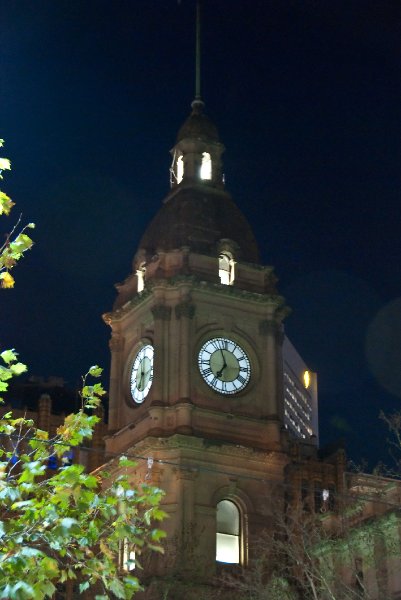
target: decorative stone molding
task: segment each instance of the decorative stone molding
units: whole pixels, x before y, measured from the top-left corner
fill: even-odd
[[[163,304],[159,304],[152,307],[151,309],[154,319],[169,320],[170,320],[171,316],[171,307],[167,306]]]
[[[184,317],[191,319],[194,317],[195,313],[195,306],[189,301],[185,301],[175,306],[175,314],[177,319],[181,319],[179,318]]]
[[[113,311],[108,312],[103,314],[102,317],[105,323],[109,325],[113,322],[121,320],[124,316],[130,312],[132,308],[140,304],[146,300],[151,294],[151,290],[147,282],[145,289],[141,292],[136,294],[121,307]]]
[[[228,252],[232,254],[236,259],[239,257],[241,252],[240,247],[237,242],[231,239],[225,238],[224,239],[220,239],[217,244],[217,254],[222,254],[220,253]]]

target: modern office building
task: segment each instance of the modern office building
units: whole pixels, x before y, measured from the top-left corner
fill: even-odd
[[[318,446],[319,442],[318,411],[318,401],[317,374],[310,370],[292,344],[286,335],[283,344],[283,365],[284,387],[284,423],[286,428],[291,434],[304,440],[308,440],[312,439]]]

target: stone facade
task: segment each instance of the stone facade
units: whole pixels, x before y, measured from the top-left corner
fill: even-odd
[[[134,258],[132,274],[118,287],[118,297],[111,312],[103,316],[111,331],[111,364],[109,430],[106,439],[106,458],[124,454],[135,457],[139,464],[131,472],[133,484],[146,480],[165,490],[163,506],[169,517],[164,524],[167,535],[164,555],[142,557],[141,575],[146,587],[145,597],[154,600],[188,598],[241,598],[221,585],[221,576],[251,572],[257,563],[262,532],[274,535],[276,515],[292,509],[302,514],[318,515],[325,531],[338,533],[345,499],[355,491],[346,471],[345,455],[341,449],[322,458],[317,446],[317,374],[309,373],[313,384],[309,408],[310,426],[297,427],[297,398],[294,392],[290,425],[286,408],[285,372],[291,379],[304,363],[291,345],[283,358],[284,320],[289,310],[277,289],[273,267],[260,264],[258,248],[250,226],[225,189],[221,157],[224,150],[215,127],[203,112],[203,103],[196,100],[172,150],[171,190],[142,238]],[[219,508],[229,506],[238,517],[236,525],[219,524]],[[387,570],[386,595],[401,589],[396,575],[391,580]],[[236,551],[225,563],[220,550],[226,543]],[[371,583],[372,599],[385,600],[376,584]],[[302,397],[302,377],[291,383]],[[347,562],[336,564],[340,572],[347,569]],[[296,356],[296,368],[291,369],[290,356]],[[353,578],[356,570],[348,568],[348,580]],[[232,349],[239,347],[241,351],[233,358]],[[202,170],[204,160],[208,161],[208,171]],[[144,348],[152,348],[146,359]],[[241,367],[248,378],[241,378]]]

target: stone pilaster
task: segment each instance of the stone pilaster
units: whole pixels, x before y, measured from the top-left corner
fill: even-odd
[[[109,396],[110,400],[109,405],[109,426],[108,424],[109,430],[114,431],[120,427],[119,418],[120,409],[123,399],[123,393],[122,389],[123,381],[122,375],[123,371],[123,361],[124,337],[119,333],[113,331],[111,339],[109,341],[109,346],[111,353],[111,366],[110,377]]]
[[[275,320],[271,319],[265,319],[259,323],[259,333],[261,334],[263,341],[262,387],[265,399],[264,416],[278,416],[279,411],[278,402],[277,360],[277,353],[276,349],[277,343],[277,337],[279,330],[279,326]]]
[[[151,309],[154,319],[154,344],[155,352],[154,367],[153,390],[153,401],[157,403],[163,401],[168,395],[169,373],[169,346],[168,342],[169,336],[169,327],[171,316],[171,307],[161,304],[156,304]]]
[[[190,395],[191,350],[190,339],[190,322],[193,318],[195,314],[195,306],[189,301],[185,301],[175,306],[175,310],[176,318],[179,322],[179,354],[178,371],[177,375],[179,382],[179,394],[180,402],[184,401],[188,402]]]

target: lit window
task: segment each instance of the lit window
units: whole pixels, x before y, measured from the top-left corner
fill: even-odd
[[[146,269],[144,264],[139,267],[136,272],[137,280],[137,291],[138,293],[143,291],[145,286],[145,275]]]
[[[310,374],[308,370],[305,370],[303,376],[304,381],[304,385],[306,389],[309,387],[310,383]]]
[[[212,163],[210,154],[206,152],[205,151],[202,155],[202,160],[200,173],[201,179],[206,180],[211,180],[212,176]]]
[[[217,504],[217,520],[216,543],[216,560],[224,563],[239,564],[240,560],[240,516],[238,508],[234,503],[228,500],[223,500]]]
[[[133,571],[135,568],[135,553],[132,549],[132,547],[129,543],[128,539],[126,538],[120,542],[119,557],[119,565],[120,569],[126,572]]]
[[[181,181],[182,181],[184,173],[184,168],[183,155],[179,156],[177,160],[176,171],[176,179],[178,185]]]
[[[231,285],[234,283],[235,273],[235,262],[229,254],[221,254],[219,257],[219,275],[221,284],[227,285]]]

